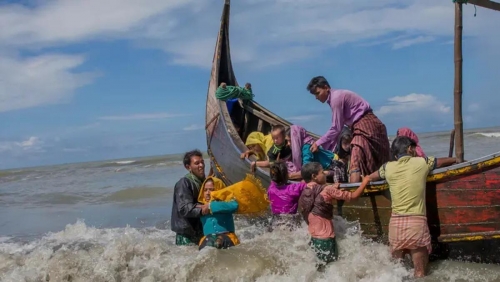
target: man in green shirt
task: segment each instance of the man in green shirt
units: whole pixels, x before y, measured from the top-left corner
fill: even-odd
[[[366,187],[370,182],[385,179],[388,183],[391,196],[392,206],[392,212],[389,227],[389,241],[393,258],[402,259],[406,253],[410,253],[412,258],[415,270],[414,277],[422,277],[426,275],[428,261],[428,257],[432,250],[431,245],[431,239],[428,227],[426,213],[426,182],[428,174],[435,168],[449,166],[456,163],[456,158],[416,157],[416,149],[417,145],[415,141],[405,136],[399,136],[393,142],[391,148],[391,153],[396,160],[385,163],[379,170],[364,178],[361,186]]]

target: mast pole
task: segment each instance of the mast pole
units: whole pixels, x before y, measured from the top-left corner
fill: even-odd
[[[462,76],[463,70],[462,65],[463,61],[462,54],[462,32],[463,28],[462,19],[462,0],[457,0],[455,3],[455,27],[454,50],[455,73],[454,74],[454,117],[455,139],[455,155],[459,162],[463,162],[464,160],[463,126],[462,109]]]

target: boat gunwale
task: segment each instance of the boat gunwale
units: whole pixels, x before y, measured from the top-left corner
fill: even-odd
[[[486,168],[500,164],[500,151],[495,153],[469,161],[453,165],[448,167],[436,169],[430,172],[428,182],[439,180],[446,177],[458,176],[469,173],[471,171],[462,172],[464,169],[477,167]],[[223,107],[223,101],[219,101],[219,110],[220,110],[224,120],[224,126],[233,147],[240,154],[243,152],[238,147],[235,141],[240,141],[237,143],[241,143],[244,147],[243,139],[237,137],[237,140],[234,140],[236,137],[227,131],[231,130],[235,132],[234,126],[230,118],[227,108]],[[387,187],[372,187],[375,186],[386,186],[386,180],[380,180],[382,181],[371,182],[367,189],[374,188],[380,188],[373,190],[387,189]],[[358,187],[362,182],[357,182],[355,183],[343,183],[339,186],[342,188],[351,188]],[[259,167],[257,169],[266,176],[269,176],[269,172]],[[250,165],[252,161],[248,159],[243,160]],[[228,128],[228,121],[230,124],[230,128]],[[488,164],[489,160],[493,163]]]

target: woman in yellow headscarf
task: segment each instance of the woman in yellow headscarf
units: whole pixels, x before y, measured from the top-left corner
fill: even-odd
[[[210,214],[202,215],[201,220],[203,227],[204,237],[200,240],[199,245],[200,250],[206,246],[211,246],[220,249],[225,249],[240,244],[239,240],[235,233],[233,214],[243,214],[247,216],[258,216],[263,214],[269,210],[269,203],[266,192],[258,178],[251,174],[248,174],[243,180],[227,187],[222,180],[212,176],[207,177],[201,187],[198,202],[204,205],[209,203]]]
[[[249,134],[246,141],[245,145],[247,146],[248,150],[241,155],[241,159],[247,158],[252,154],[256,155],[256,156],[259,161],[263,161],[267,159],[267,153],[272,146],[273,146],[273,142],[271,134],[265,135],[260,132],[256,131]]]
[[[235,233],[233,214],[238,210],[238,202],[234,199],[227,199],[227,201],[213,200],[211,194],[214,192],[225,188],[226,186],[221,180],[215,177],[210,176],[202,183],[198,200],[202,204],[209,204],[210,214],[200,216],[203,227],[204,236],[199,243],[199,250],[203,249],[204,247],[209,246],[219,249],[225,249],[240,244],[239,240]]]

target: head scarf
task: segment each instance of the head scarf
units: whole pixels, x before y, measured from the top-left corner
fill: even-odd
[[[260,132],[257,131],[250,133],[247,138],[245,145],[249,146],[250,145],[259,145],[264,153],[264,156],[259,156],[260,161],[261,160],[265,160],[265,155],[273,145],[273,142],[272,137],[270,134],[266,135]]]
[[[310,144],[314,143],[314,139],[308,134],[304,128],[298,125],[292,125],[290,128],[291,133],[290,134],[292,154],[292,161],[295,171],[300,171],[302,167],[302,147],[306,144]]]
[[[424,152],[419,143],[419,140],[416,134],[410,129],[406,127],[403,127],[398,129],[397,134],[398,138],[400,136],[405,136],[412,139],[416,142],[417,146],[416,147],[416,153],[418,157],[426,157],[425,153]]]
[[[201,186],[200,192],[198,198],[198,202],[203,203],[201,204],[206,204],[207,202],[204,197],[204,188],[207,181],[211,180],[214,184],[214,189],[212,192],[219,190],[220,190],[226,187],[225,183],[220,179],[215,177],[210,176],[208,177],[207,177]],[[211,198],[213,198],[212,195]]]
[[[352,132],[350,128],[347,126],[345,124],[341,132],[341,133],[338,138],[337,144],[333,152],[340,158],[344,158],[350,154],[350,152],[345,151],[342,146],[342,141],[344,138],[344,136],[347,136],[352,137]]]
[[[192,181],[192,182],[198,190],[199,190],[204,180],[199,178],[191,172],[190,172],[185,175],[186,178]]]

